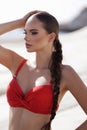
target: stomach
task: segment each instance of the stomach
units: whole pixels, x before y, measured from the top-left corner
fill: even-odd
[[[48,121],[49,123],[50,115],[46,114],[40,114],[34,113],[26,109],[17,107],[15,108],[16,107],[12,107],[10,108],[9,121],[9,130],[41,130],[42,126],[43,127]]]

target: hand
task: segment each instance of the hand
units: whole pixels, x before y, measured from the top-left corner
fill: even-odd
[[[23,17],[19,19],[15,20],[5,23],[0,24],[0,35],[4,34],[5,33],[13,30],[19,28],[23,28],[24,27],[27,20],[31,15],[41,12],[42,11],[35,10],[33,11],[32,11],[28,13]]]
[[[41,12],[42,11],[37,10],[33,10],[35,11],[32,11],[28,13],[21,19],[23,23],[23,27],[24,26],[28,18],[34,14]]]

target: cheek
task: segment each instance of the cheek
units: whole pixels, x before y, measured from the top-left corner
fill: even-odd
[[[33,37],[33,42],[37,44],[41,43],[45,43],[46,42],[47,43],[48,42],[48,38],[45,36],[39,36],[34,38]]]

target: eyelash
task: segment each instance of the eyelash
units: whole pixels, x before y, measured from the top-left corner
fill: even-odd
[[[32,35],[34,35],[38,34],[38,32],[31,32]],[[26,35],[28,33],[26,31],[22,31],[24,32],[22,33]]]
[[[37,32],[31,32],[32,35],[37,35],[39,33]]]

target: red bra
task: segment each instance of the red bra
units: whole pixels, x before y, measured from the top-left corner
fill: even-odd
[[[16,79],[17,74],[18,74],[22,67],[26,62],[28,60],[23,60],[23,61],[19,66],[15,74],[15,78],[14,76],[11,82],[10,82],[8,87],[7,90],[6,95],[7,93],[7,100],[10,106],[13,107],[21,107],[26,109],[32,112],[42,114],[50,114],[51,112],[52,107],[53,103],[53,97],[52,84],[50,83],[47,85],[42,85],[34,87],[27,92],[27,94],[24,94],[21,88]]]

